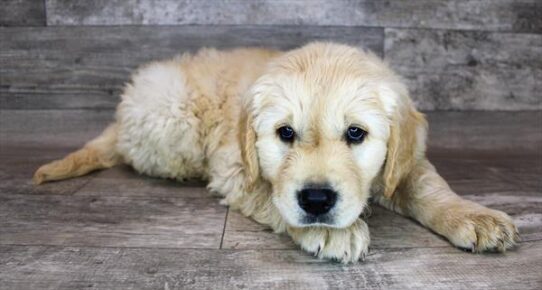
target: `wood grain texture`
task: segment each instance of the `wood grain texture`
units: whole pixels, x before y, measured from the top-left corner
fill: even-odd
[[[97,192],[93,195],[81,196],[41,195],[11,194],[7,192],[0,193],[0,244],[84,246],[107,247],[201,248],[218,248],[220,244],[226,211],[225,207],[218,204],[218,199],[181,197],[183,191],[179,190],[179,197],[174,198],[168,197],[147,198],[110,196]]]
[[[438,150],[443,150],[466,149],[470,151],[491,151],[496,150],[505,151],[509,154],[523,150],[534,152],[542,152],[542,131],[539,126],[542,122],[542,111],[496,112],[483,112],[479,111],[463,112],[450,112],[436,111],[426,113],[429,123],[428,148]],[[53,146],[57,148],[63,148],[67,152],[81,146],[89,140],[99,135],[106,126],[113,121],[114,110],[0,110],[0,144],[19,144],[16,146]]]
[[[117,102],[119,93],[134,68],[149,61],[169,57],[184,51],[193,51],[203,46],[226,48],[247,45],[255,45],[282,48],[291,48],[310,40],[321,39],[338,41],[369,48],[378,53],[382,52],[383,38],[381,29],[350,27],[258,27],[151,27],[72,27],[40,28],[0,28],[0,36],[9,41],[0,42],[0,61],[4,64],[0,69],[0,108],[5,109],[88,109],[113,108]],[[427,110],[542,110],[542,87],[538,80],[542,78],[542,63],[538,56],[542,54],[542,35],[459,31],[386,29],[385,58],[407,81],[413,97],[419,108]]]
[[[6,146],[14,146],[13,150],[23,150],[27,147],[31,146],[39,148],[50,145],[54,148],[59,149],[63,149],[66,154],[72,150],[83,146],[86,142],[99,135],[114,118],[114,110],[0,110],[0,149]]]
[[[150,194],[155,187],[143,187],[138,184],[130,183],[130,179],[116,179],[116,184],[124,185],[104,190],[104,178],[98,174],[70,180],[37,186],[31,185],[31,176],[39,165],[60,157],[67,153],[62,150],[34,147],[27,148],[3,146],[0,158],[0,244],[10,243],[59,245],[128,246],[183,247],[218,247],[221,239],[226,209],[218,204],[218,200],[202,193],[202,189],[181,188],[169,189],[170,193],[177,192],[168,196],[163,194],[167,187],[161,188],[156,195]],[[194,211],[198,212],[198,221],[192,221]],[[116,189],[124,192],[125,197],[121,194],[115,194]],[[73,196],[78,191],[82,192],[82,196]],[[197,191],[201,199],[195,198]],[[145,195],[136,193],[150,193]]]
[[[419,107],[426,110],[538,110],[542,108],[542,69],[542,34],[522,34],[437,30],[389,29],[385,30],[385,58],[395,70],[407,80],[413,98]]]
[[[371,249],[422,248],[453,247],[446,239],[437,235],[414,221],[392,212],[376,205],[372,205],[366,220],[370,228],[371,240]],[[487,194],[469,195],[464,195],[465,198],[501,211],[505,211],[513,217],[517,224],[522,237],[522,241],[542,241],[542,191],[530,192],[513,191],[511,192],[495,192]],[[295,249],[299,248],[284,234],[275,234],[267,227],[259,224],[235,212],[230,211],[226,224],[223,245],[224,249]]]
[[[207,191],[205,187],[206,183],[202,181],[194,181],[181,183],[173,180],[154,178],[139,174],[127,165],[122,165],[96,173],[95,176],[87,185],[77,192],[77,196],[91,196],[97,194],[107,196],[130,197],[169,197],[200,198],[209,199],[216,196]],[[219,199],[212,199],[216,204]]]
[[[368,219],[371,235],[371,248],[379,249],[398,248],[422,248],[445,247],[452,247],[450,243],[444,238],[439,236],[412,220],[408,219],[377,206],[373,206],[372,214]],[[494,209],[503,211],[510,215],[514,220],[521,235],[522,241],[542,241],[542,191],[534,192],[522,192],[518,190],[509,192],[495,192],[486,194],[468,195],[463,195],[463,197]]]
[[[452,1],[440,0],[383,1],[367,0],[337,0],[333,1],[317,0],[246,1],[242,0],[224,1],[217,0],[203,1],[182,0],[122,1],[47,0],[48,25],[145,25],[149,24],[172,25],[184,24],[217,25],[331,25],[358,26],[402,27],[493,30],[530,32],[542,32],[542,4],[535,0],[456,0]]]
[[[3,142],[0,135],[0,193],[21,194],[50,195],[56,194],[61,195],[70,195],[74,193],[90,181],[93,176],[86,176],[76,179],[67,180],[64,182],[45,184],[42,186],[37,187],[33,185],[31,179],[34,172],[41,165],[51,161],[62,157],[73,149],[38,146],[21,146],[20,143],[16,145],[9,145]]]
[[[524,154],[524,152],[497,152],[489,150],[483,151],[451,150],[440,149],[428,151],[430,160],[455,191],[466,198],[495,209],[501,210],[511,215],[518,225],[523,241],[542,240],[542,188],[539,177],[542,176],[542,154]],[[435,247],[450,246],[447,241],[411,220],[377,206],[373,204],[367,219],[370,228],[372,248],[402,248]],[[298,248],[286,237],[282,235],[278,236],[270,231],[267,227],[260,225],[237,213],[230,211],[226,225],[223,247],[234,249],[293,249]]]
[[[526,187],[525,185],[539,184],[538,176],[542,176],[542,155],[500,154],[493,152],[472,152],[443,150],[429,151],[429,157],[440,173],[457,193],[468,199],[496,209],[504,211],[512,215],[518,225],[524,241],[537,240],[542,240],[542,187]],[[448,242],[415,222],[377,206],[373,204],[367,219],[371,234],[371,248],[402,248],[435,247],[449,246]],[[273,234],[267,227],[256,223],[238,213],[230,211],[226,225],[223,247],[233,249],[293,249],[297,248],[286,236]]]
[[[0,28],[0,58],[0,109],[19,109],[114,108],[119,98],[119,94],[134,68],[147,62],[171,57],[184,52],[191,52],[203,47],[214,47],[224,49],[242,46],[260,46],[287,49],[294,48],[313,40],[330,40],[367,48],[381,55],[383,42],[383,30],[378,28],[340,27],[306,27],[284,26],[279,27],[259,26],[214,26],[152,27],[131,26],[127,27],[58,27],[36,28]]]
[[[439,173],[449,184],[452,189],[461,195],[466,195],[489,194],[497,192],[520,190],[522,189],[518,184],[504,178],[496,173],[490,165],[480,162],[480,155],[490,155],[496,158],[502,158],[506,160],[508,164],[514,164],[514,158],[521,158],[525,156],[510,156],[505,152],[497,153],[493,151],[479,151],[466,153],[460,150],[434,149],[430,148],[427,155],[429,159]],[[533,157],[530,155],[526,158]]]
[[[520,248],[503,255],[479,255],[463,252],[449,247],[421,249],[372,250],[364,263],[347,266],[317,259],[305,253],[295,250],[254,250],[142,249],[22,246],[0,246],[0,289],[71,289],[78,288],[117,289],[410,289],[506,289],[539,289],[542,284],[542,242],[522,243]]]
[[[0,26],[46,26],[45,1],[35,0],[2,0],[0,3]]]
[[[371,240],[370,249],[377,249],[404,248],[418,248],[441,247],[450,246],[446,240],[436,235],[413,221],[385,209],[376,205],[372,205],[366,220],[370,229]],[[223,242],[223,248],[228,249],[299,249],[286,234],[277,234],[272,232],[268,227],[261,225],[234,211],[229,211]],[[529,224],[531,228],[534,226]]]
[[[518,221],[524,240],[533,240],[542,239],[542,188],[532,188],[527,192],[523,184],[536,184],[542,171],[540,156],[515,154],[511,156],[485,152],[474,154],[445,150],[429,153],[430,158],[442,175],[458,193],[483,204],[508,212]],[[121,166],[81,178],[35,187],[30,182],[30,176],[39,165],[67,154],[71,150],[53,147],[4,146],[1,156],[0,176],[1,180],[0,193],[24,195],[71,195],[76,194],[77,198],[88,197],[100,197],[128,199],[132,198],[141,199],[168,198],[201,199],[213,205],[218,205],[218,199],[213,199],[203,186],[202,181],[189,184],[141,176],[126,166]],[[373,205],[368,220],[372,235],[372,247],[379,248],[433,247],[448,245],[446,241],[412,221]],[[229,212],[223,242],[223,248],[242,249],[264,248],[269,249],[291,249],[296,248],[287,236],[274,234],[267,228],[235,212]],[[129,201],[126,206],[134,207]],[[515,173],[511,176],[506,170]],[[29,237],[16,237],[23,240]],[[513,168],[522,168],[518,171]]]
[[[67,289],[82,288],[115,289],[219,289],[243,288],[312,289],[318,288],[337,289],[473,289],[539,289],[542,284],[542,191],[539,181],[542,172],[541,151],[525,150],[498,150],[477,139],[467,140],[467,147],[430,148],[429,157],[452,186],[466,198],[508,213],[514,218],[522,237],[519,247],[504,254],[472,254],[453,248],[447,241],[413,221],[374,205],[368,219],[372,241],[368,259],[361,264],[345,266],[337,263],[318,260],[297,248],[287,236],[274,234],[266,228],[235,212],[226,209],[197,182],[186,184],[140,176],[124,165],[81,178],[34,187],[29,183],[31,174],[38,165],[48,160],[60,157],[83,143],[90,133],[110,121],[112,111],[64,110],[34,110],[0,111],[0,268],[0,289]],[[491,119],[501,118],[512,121],[517,116],[516,128],[498,125],[503,135],[515,136],[512,131],[524,126],[537,127],[535,112],[508,112],[460,113],[438,114],[433,130],[438,130],[449,123],[457,128],[439,137],[444,138],[463,127],[467,131],[473,126],[477,135],[485,127],[491,132]],[[508,144],[505,138],[492,141]]]
[[[492,112],[472,111],[452,112],[434,111],[426,113],[429,125],[429,134],[428,136],[429,148],[467,149],[472,150],[479,149],[488,151],[501,149],[510,151],[510,153],[526,150],[542,153],[542,111],[504,112]]]
[[[236,211],[230,210],[228,214],[224,234],[222,248],[225,249],[296,249],[298,248],[289,236],[284,233],[279,234],[275,233],[267,226],[260,224]]]
[[[109,176],[106,171],[74,179],[37,186],[31,184],[31,176],[40,165],[61,157],[74,149],[29,145],[23,146],[16,141],[16,145],[2,144],[0,152],[0,244],[76,245],[81,246],[159,247],[176,248],[218,248],[221,242],[225,217],[227,209],[201,187],[186,186],[172,181],[142,177],[138,179],[136,174],[132,173],[133,177]]]
[[[476,160],[476,162],[483,166],[486,171],[490,171],[493,175],[502,180],[516,186],[516,190],[531,191],[542,191],[542,181],[540,178],[542,175],[542,150],[535,151],[533,154],[525,154],[517,151],[501,154],[489,151],[485,152],[480,152],[473,154],[463,154],[463,156],[455,156],[458,158]],[[479,169],[471,166],[465,173],[473,176]],[[443,167],[449,167],[449,162],[447,162]],[[452,158],[449,153],[447,158]],[[443,152],[440,154],[447,154]]]
[[[542,150],[537,150],[538,154],[525,156],[520,156],[509,158],[497,158],[496,156],[486,155],[479,156],[481,162],[483,162],[489,166],[493,172],[505,179],[515,183],[525,190],[540,191],[542,190],[542,179],[540,178],[542,175]]]

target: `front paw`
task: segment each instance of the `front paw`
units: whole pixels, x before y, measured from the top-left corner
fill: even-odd
[[[322,227],[317,227],[297,228],[289,227],[288,232],[294,241],[298,244],[305,250],[320,258],[324,258],[336,260],[345,263],[356,262],[364,259],[368,251],[368,247],[370,242],[369,232],[367,224],[363,220],[359,219],[347,228],[341,229]]]
[[[478,208],[457,214],[453,214],[454,217],[449,224],[451,228],[450,233],[448,237],[453,244],[460,248],[466,249],[475,252],[493,251],[504,252],[508,249],[512,248],[519,240],[519,235],[516,227],[511,217],[503,212],[486,208]]]

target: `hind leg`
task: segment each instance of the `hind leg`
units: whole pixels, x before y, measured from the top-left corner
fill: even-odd
[[[40,184],[50,181],[61,180],[84,175],[95,170],[109,168],[121,162],[120,156],[115,152],[116,134],[116,125],[110,125],[99,137],[89,142],[81,149],[68,155],[64,158],[41,166],[35,173],[33,177],[33,183]]]
[[[191,89],[186,78],[179,59],[152,63],[138,70],[132,77],[132,81],[125,89],[122,95],[122,100],[117,108],[116,119],[118,123],[118,138],[116,149],[123,157],[125,162],[130,165],[138,172],[149,176],[181,180],[205,176],[205,160],[201,129],[201,120],[194,112],[194,99],[198,97]]]

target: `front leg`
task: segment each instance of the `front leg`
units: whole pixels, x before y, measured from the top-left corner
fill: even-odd
[[[419,163],[407,178],[404,183],[394,194],[390,199],[380,195],[375,197],[376,201],[387,208],[415,219],[432,230],[448,239],[451,243],[460,248],[468,249],[474,252],[493,251],[498,251],[502,252],[514,246],[519,239],[519,235],[511,217],[502,211],[493,210],[462,198],[452,191],[448,185],[428,161],[424,160]]]
[[[357,262],[364,259],[368,251],[368,247],[370,242],[369,231],[367,224],[363,220],[359,219],[350,226],[346,228],[312,227],[301,228],[287,227],[287,231],[294,241],[303,249],[311,253],[320,258],[325,258],[339,261],[343,263]]]

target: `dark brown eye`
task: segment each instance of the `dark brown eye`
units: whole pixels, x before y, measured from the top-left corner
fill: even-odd
[[[349,144],[358,144],[362,142],[367,134],[367,132],[359,127],[352,126],[347,129],[347,130],[345,134],[346,135],[346,139]]]
[[[277,131],[277,133],[282,141],[285,142],[290,143],[294,141],[295,135],[295,131],[289,126],[282,126],[284,127],[280,127]]]

